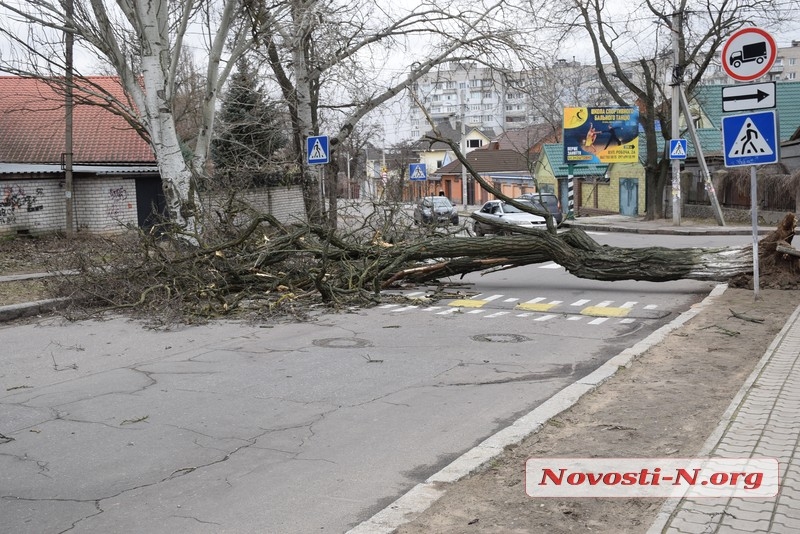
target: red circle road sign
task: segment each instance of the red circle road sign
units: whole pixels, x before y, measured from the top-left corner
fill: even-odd
[[[724,44],[721,57],[723,69],[732,78],[739,81],[752,81],[766,74],[772,66],[776,58],[777,48],[774,38],[764,30],[756,27],[747,27],[734,32]]]

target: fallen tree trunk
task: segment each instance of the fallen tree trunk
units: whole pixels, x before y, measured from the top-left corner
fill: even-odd
[[[387,244],[377,231],[370,240],[362,234],[342,235],[315,225],[284,226],[269,215],[262,215],[241,231],[216,245],[189,249],[182,247],[171,248],[152,236],[141,236],[143,247],[126,246],[116,255],[99,255],[104,264],[97,265],[98,257],[84,258],[80,276],[70,277],[64,292],[92,308],[122,308],[151,316],[173,314],[190,320],[227,315],[236,309],[258,309],[260,313],[303,313],[309,303],[321,301],[330,305],[362,305],[381,301],[381,291],[401,283],[426,283],[474,272],[487,272],[553,261],[577,277],[603,281],[636,280],[661,282],[683,279],[724,282],[732,280],[745,287],[752,271],[752,247],[671,249],[662,247],[624,248],[601,245],[579,228],[559,233],[520,229],[514,235],[483,238],[422,234],[414,238]],[[797,219],[789,213],[776,231],[762,239],[759,251],[764,280],[780,276],[779,286],[762,283],[762,287],[800,287],[800,258],[792,253],[791,241]]]

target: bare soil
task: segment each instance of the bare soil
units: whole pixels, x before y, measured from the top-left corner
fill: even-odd
[[[762,290],[758,302],[750,289],[729,289],[700,314],[674,332],[596,390],[582,398],[575,406],[471,476],[448,486],[446,494],[416,520],[398,529],[397,534],[490,533],[514,534],[531,533],[646,533],[662,504],[662,499],[534,499],[526,496],[524,484],[525,461],[531,457],[691,457],[698,453],[749,374],[800,301],[800,290]],[[765,319],[762,324],[733,317],[731,310],[751,318]]]

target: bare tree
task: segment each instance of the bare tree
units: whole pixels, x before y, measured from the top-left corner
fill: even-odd
[[[41,77],[53,82],[62,79],[65,67],[61,34],[71,32],[80,48],[95,54],[110,66],[119,77],[131,102],[108,102],[115,112],[125,115],[150,143],[157,159],[170,215],[178,226],[194,235],[199,211],[193,183],[194,175],[202,172],[208,155],[218,94],[234,63],[250,44],[250,35],[238,23],[241,5],[238,0],[185,0],[181,2],[166,0],[119,0],[114,4],[100,0],[74,0],[74,16],[68,18],[62,0],[39,0],[28,2],[0,1],[0,5],[9,15],[0,22],[0,35],[12,45],[11,51],[0,58],[0,70],[21,75]],[[196,138],[189,161],[185,160],[177,125],[176,106],[185,100],[178,86],[190,28],[200,28],[200,37],[194,38],[190,46],[200,48],[207,61],[202,77],[205,84],[200,100],[200,122],[196,129]],[[197,236],[186,235],[190,241],[197,241]],[[89,92],[85,83],[80,85]]]
[[[330,145],[334,151],[351,135],[356,124],[367,115],[406,90],[413,89],[416,81],[442,63],[471,60],[506,65],[536,45],[528,31],[520,27],[523,22],[529,27],[534,23],[507,0],[479,3],[456,0],[436,1],[424,0],[411,10],[378,2],[325,3],[314,1],[288,0],[279,11],[269,2],[262,0],[248,3],[259,46],[277,81],[289,108],[297,163],[303,165],[304,140],[307,136],[320,134],[323,127],[335,128]],[[307,213],[315,221],[325,220],[319,186],[314,175],[308,173],[304,186]],[[397,64],[403,75],[393,74],[381,67],[389,62]]]
[[[599,79],[611,99],[618,105],[635,105],[639,107],[641,125],[645,135],[646,152],[645,169],[647,194],[647,218],[663,217],[662,198],[668,175],[669,161],[658,150],[658,134],[668,139],[671,131],[669,83],[681,82],[689,95],[699,83],[714,55],[730,33],[744,25],[757,22],[766,27],[775,27],[792,19],[798,8],[798,1],[752,0],[731,3],[712,0],[646,0],[625,10],[612,10],[612,6],[601,0],[573,0],[556,15],[580,41],[590,46]],[[677,34],[679,63],[673,71],[672,35]],[[659,122],[662,126],[659,133],[656,127]]]

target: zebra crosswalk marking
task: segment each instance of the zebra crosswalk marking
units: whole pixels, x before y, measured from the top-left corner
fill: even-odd
[[[594,319],[587,324],[594,325],[601,324],[609,319],[608,317],[601,317]]]
[[[558,316],[554,314],[547,314],[549,315],[544,315],[536,318],[534,321],[540,322],[549,320],[554,318]]]
[[[548,303],[543,303],[544,298],[537,298],[523,303],[517,304],[514,308],[518,310],[531,311],[545,312],[564,302],[562,301],[555,300]]]
[[[591,306],[584,308],[580,311],[580,314],[584,315],[600,317],[625,317],[631,312],[631,308],[615,307],[597,305],[595,306]]]

